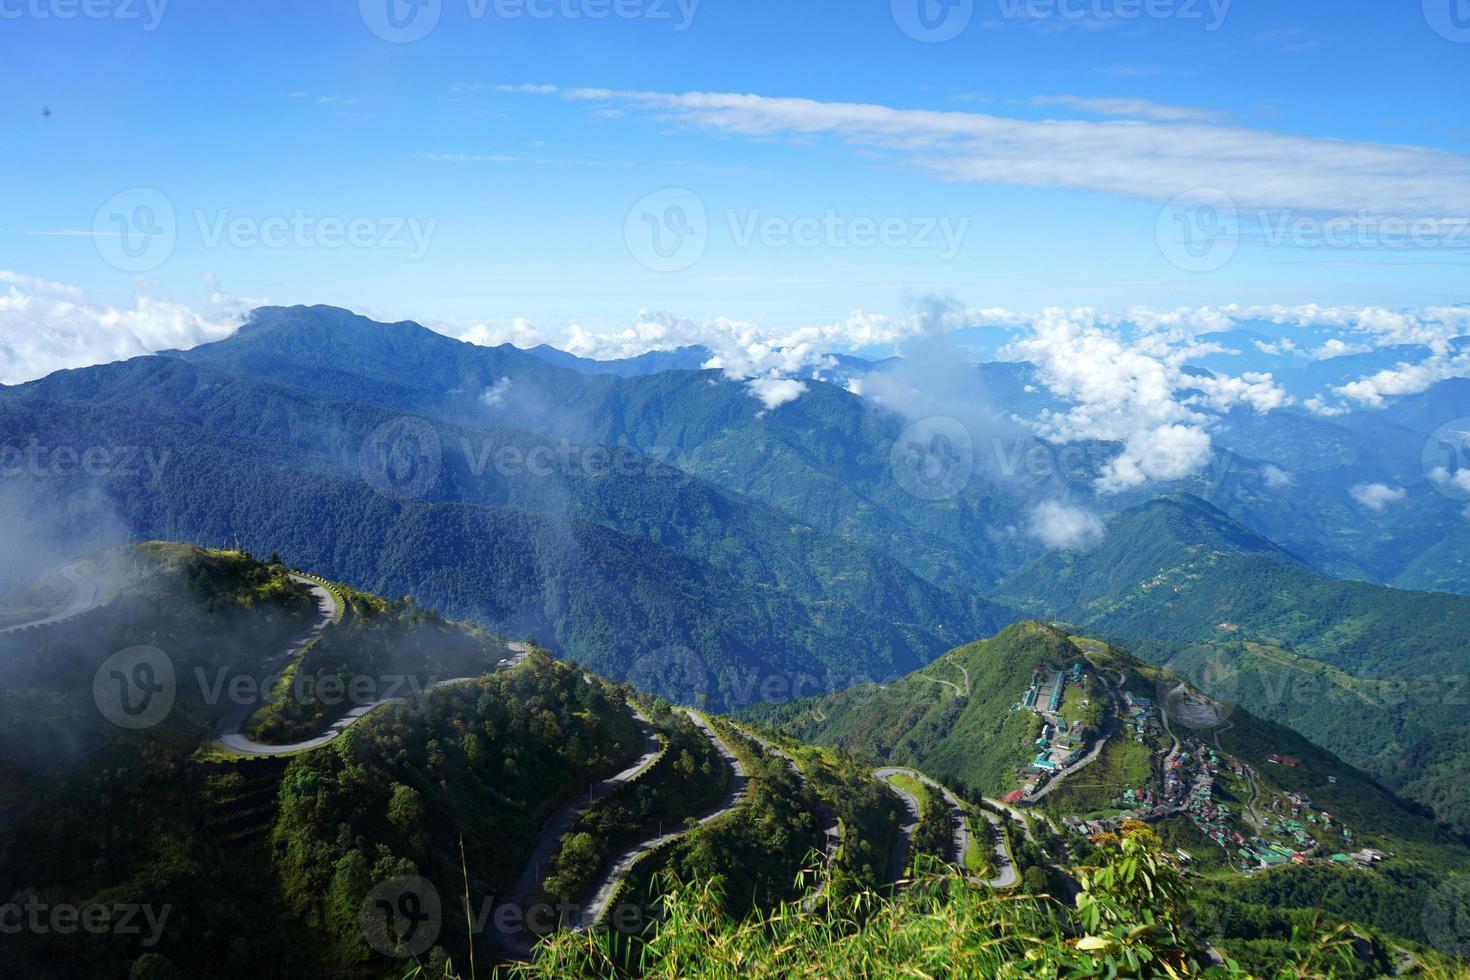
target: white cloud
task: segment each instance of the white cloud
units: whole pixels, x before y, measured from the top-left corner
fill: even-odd
[[[1453,472],[1442,466],[1433,468],[1430,473],[1430,481],[1445,488],[1463,493],[1470,494],[1470,469],[1457,469]]]
[[[806,384],[797,380],[767,377],[749,380],[747,387],[750,393],[762,402],[766,410],[772,410],[797,399],[808,389]]]
[[[1273,357],[1282,356],[1300,356],[1304,354],[1291,339],[1285,338],[1277,342],[1271,343],[1259,340],[1253,342],[1255,347],[1263,353]]]
[[[1106,532],[1105,524],[1098,516],[1080,508],[1050,500],[1035,507],[1029,514],[1029,531],[1049,549],[1061,549],[1076,550],[1094,547],[1101,542]]]
[[[524,317],[516,317],[505,321],[477,323],[467,328],[453,323],[429,323],[425,325],[439,332],[471,344],[490,347],[509,343],[526,350],[544,343],[566,343],[553,333],[544,332]]]
[[[1181,479],[1198,471],[1209,463],[1212,452],[1211,436],[1201,428],[1182,425],[1170,425],[1148,430],[1141,430],[1128,437],[1121,455],[1110,462],[1096,482],[1097,490],[1102,493],[1119,492],[1152,481],[1168,481]]]
[[[1186,361],[1213,347],[1199,344],[1181,315],[1128,313],[1140,327],[1130,332],[1091,311],[1051,310],[1030,324],[1030,329],[1003,350],[1001,357],[1035,363],[1041,380],[1052,393],[1070,404],[1067,409],[1046,412],[1036,421],[1042,435],[1062,442],[1096,439],[1124,442],[1123,453],[1109,464],[1097,484],[1101,492],[1115,492],[1155,480],[1179,480],[1209,463],[1212,441],[1206,428],[1215,413],[1243,405],[1265,413],[1290,403],[1290,399],[1269,374],[1200,376],[1184,370]],[[1199,315],[1188,319],[1214,324],[1214,317]]]
[[[1199,341],[1201,334],[1230,330],[1244,322],[1263,320],[1318,331],[1322,328],[1342,332],[1341,349],[1329,339],[1317,349],[1324,354],[1348,347],[1417,343],[1446,352],[1452,339],[1470,333],[1470,308],[1450,307],[1401,312],[1374,308],[1224,306],[1159,310],[1135,308],[1109,313],[1083,309],[1033,314],[932,302],[928,308],[899,317],[858,310],[836,321],[793,327],[774,327],[761,322],[715,317],[700,320],[644,310],[628,321],[546,326],[521,318],[475,324],[429,323],[444,334],[482,345],[509,343],[524,348],[544,343],[593,359],[620,358],[696,345],[708,348],[713,356],[706,366],[737,380],[773,373],[818,378],[834,366],[827,354],[834,350],[899,346],[908,341],[975,327],[1001,327],[1017,338],[1001,356],[1053,368],[1047,386],[1056,395],[1085,405],[1073,418],[1052,418],[1049,434],[1057,437],[1122,439],[1132,432],[1139,412],[1158,423],[1205,422],[1208,414],[1241,405],[1268,412],[1292,402],[1270,373],[1194,375],[1183,372],[1188,360],[1222,348]],[[1317,394],[1305,402],[1308,409],[1327,416],[1346,411]],[[1470,364],[1440,360],[1434,379],[1470,372]],[[1271,344],[1258,344],[1266,353],[1302,353],[1288,337]],[[1372,381],[1351,387],[1342,397],[1369,390]],[[1383,387],[1406,387],[1385,377]]]
[[[314,95],[307,91],[295,91],[289,94],[289,98],[299,100],[308,100],[319,106],[353,106],[359,103],[358,98],[327,95]]]
[[[1358,343],[1348,343],[1339,338],[1330,338],[1319,347],[1310,352],[1309,356],[1314,360],[1326,360],[1349,355],[1367,352],[1372,349],[1369,345]]]
[[[205,280],[210,291],[201,313],[181,303],[137,293],[130,308],[95,301],[77,287],[0,269],[0,283],[9,287],[0,296],[0,383],[14,384],[32,380],[62,369],[76,368],[148,354],[163,349],[185,349],[230,335],[241,323],[250,304],[220,292],[211,277]]]
[[[1455,356],[1435,355],[1417,364],[1399,363],[1395,368],[1385,369],[1333,389],[1334,393],[1372,407],[1382,407],[1388,397],[1417,394],[1446,379],[1470,374],[1470,350]]]
[[[1217,119],[1219,114],[1211,110],[1162,104],[1141,99],[1104,97],[1082,97],[1070,95],[1055,96],[1036,96],[1027,100],[1028,104],[1035,106],[1055,106],[1073,109],[1088,114],[1151,120],[1165,122],[1192,121],[1207,121]]]
[[[1300,208],[1340,213],[1450,217],[1470,213],[1470,157],[1432,148],[1294,135],[1207,122],[1025,120],[978,113],[894,108],[888,106],[717,92],[676,93],[577,88],[558,90],[564,98],[645,111],[657,118],[748,138],[802,141],[825,136],[862,150],[887,150],[905,158],[913,165],[945,179],[1010,185],[1088,190],[1162,202],[1201,188],[1219,188],[1245,207]]]
[[[502,377],[482,393],[480,400],[489,408],[496,409],[503,407],[507,395],[513,383],[510,377]]]
[[[1322,417],[1332,417],[1347,414],[1348,409],[1342,407],[1329,404],[1320,396],[1314,396],[1304,401],[1303,405],[1311,412]]]
[[[1382,512],[1391,504],[1397,503],[1407,498],[1407,491],[1401,487],[1391,487],[1381,483],[1366,483],[1351,487],[1350,493],[1354,500],[1367,509],[1377,512]]]
[[[1296,481],[1293,474],[1277,466],[1268,464],[1261,471],[1262,478],[1267,487],[1271,489],[1284,489],[1295,485]]]

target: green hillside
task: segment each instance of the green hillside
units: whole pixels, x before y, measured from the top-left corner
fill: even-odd
[[[892,901],[886,884],[899,829],[897,799],[866,768],[883,744],[972,798],[1032,753],[1015,702],[1034,681],[1070,672],[1055,716],[1089,737],[1111,730],[1102,710],[1115,687],[1155,690],[1163,676],[1117,650],[1040,623],[1022,623],[889,686],[911,728],[905,732],[861,689],[820,702],[858,756],[789,737],[818,721],[811,704],[788,706],[777,756],[746,727],[712,716],[707,732],[683,712],[535,650],[521,663],[380,708],[336,738],[286,757],[242,758],[214,743],[212,722],[224,711],[191,678],[253,671],[313,622],[308,591],[280,565],[238,553],[150,543],[92,559],[84,568],[109,582],[101,606],[73,620],[9,639],[0,725],[0,891],[35,902],[147,907],[158,928],[138,933],[28,933],[0,947],[6,975],[168,977],[218,975],[366,978],[492,975],[728,975],[728,955],[761,972],[830,975],[863,957],[879,973],[892,956],[986,972],[1003,962],[1024,963],[1025,976],[1094,976],[1134,964],[1133,976],[1162,976],[1205,961],[1204,941],[1259,962],[1314,964],[1312,975],[1362,976],[1408,955],[1442,972],[1433,941],[1396,912],[1416,868],[1461,869],[1464,855],[1387,794],[1292,733],[1234,715],[1216,734],[1224,750],[1252,760],[1285,747],[1300,767],[1261,782],[1273,794],[1286,781],[1357,824],[1362,841],[1391,851],[1383,872],[1359,870],[1350,878],[1295,877],[1291,898],[1253,926],[1201,924],[1187,910],[1202,899],[1220,908],[1255,909],[1264,899],[1229,872],[1191,883],[1168,848],[1181,846],[1171,825],[1124,824],[1120,837],[1052,839],[1044,821],[1006,831],[1033,891],[1074,879],[1082,896],[1075,905],[969,887],[924,854],[949,852],[947,812],[930,792],[915,836],[916,878]],[[502,641],[416,605],[331,585],[346,607],[297,669],[314,675],[477,669],[466,651],[504,652]],[[92,682],[112,650],[146,641],[166,651],[179,676],[175,709],[147,728],[109,723]],[[506,967],[500,917],[548,908],[552,933],[529,967]],[[559,908],[575,910],[602,883],[610,884],[621,932],[555,930]],[[1330,915],[1278,948],[1269,937],[1294,923],[1303,895],[1316,895]],[[657,834],[665,842],[610,879],[612,854]],[[291,719],[299,736],[330,720],[313,698]],[[955,713],[949,738],[930,726],[934,706]],[[741,763],[743,791],[726,803],[734,777],[722,745]],[[1341,897],[1367,888],[1373,898],[1359,915]],[[530,869],[526,906],[505,904]],[[1349,921],[1363,941],[1346,945],[1332,929]],[[840,835],[835,853],[822,857],[829,820]]]
[[[1179,677],[1150,666],[1117,647],[1069,637],[1065,630],[1039,623],[1021,623],[990,639],[957,649],[930,667],[882,689],[858,689],[782,705],[755,705],[745,714],[791,736],[843,748],[862,757],[918,767],[975,798],[1000,796],[1041,779],[1038,805],[1058,827],[1063,818],[1091,821],[1092,833],[1135,815],[1148,822],[1169,846],[1190,852],[1190,868],[1203,874],[1202,886],[1222,903],[1242,901],[1241,871],[1265,861],[1285,865],[1270,872],[1297,880],[1290,902],[1277,902],[1272,916],[1298,919],[1324,907],[1342,917],[1354,917],[1354,901],[1373,912],[1357,918],[1389,934],[1426,946],[1434,941],[1405,903],[1430,880],[1438,888],[1446,872],[1470,872],[1470,847],[1355,768],[1286,727],[1256,717],[1244,708],[1204,698]],[[1027,773],[1042,715],[1012,708],[1024,698],[1036,669],[1044,679],[1079,662],[1083,665],[1079,681],[1068,685],[1059,718],[1076,721],[1096,755],[1053,781]],[[1174,792],[1165,781],[1168,757],[1182,749],[1188,761],[1215,756],[1211,793],[1195,803],[1189,779]],[[1358,867],[1345,883],[1330,855],[1366,848],[1390,855],[1379,871]],[[1269,929],[1236,935],[1267,958]],[[1267,851],[1283,843],[1303,853],[1304,868]],[[1088,837],[1068,834],[1070,854],[1083,856],[1093,847]],[[961,666],[970,674],[972,694],[934,682],[937,676],[963,683]],[[1240,858],[1237,832],[1254,851],[1248,861]],[[1101,716],[1078,704],[1111,705]],[[1189,761],[1183,771],[1199,775],[1199,762]],[[1125,716],[1119,724],[1108,720],[1115,710]],[[1124,705],[1145,706],[1130,716]],[[1301,828],[1288,833],[1287,820]]]
[[[955,649],[928,667],[884,686],[866,685],[823,697],[782,704],[757,704],[741,714],[800,740],[824,744],[884,762],[920,767],[957,788],[994,795],[997,787],[1010,785],[1013,771],[1032,759],[1040,723],[1034,714],[1013,711],[1036,669],[1069,669],[1081,655],[1064,633],[1035,622],[1014,625],[995,637]],[[964,693],[967,672],[969,694]]]
[[[432,426],[444,455],[423,497],[402,498],[376,488],[362,473],[361,446],[396,417],[378,410],[328,402],[167,358],[151,358],[56,376],[18,398],[0,398],[5,431],[30,432],[46,444],[150,445],[168,458],[153,482],[119,473],[88,481],[79,476],[15,483],[14,491],[30,497],[35,522],[61,538],[124,525],[137,534],[243,544],[379,594],[412,595],[456,618],[470,618],[509,635],[533,634],[547,646],[622,679],[655,650],[686,646],[705,662],[711,705],[738,704],[748,679],[775,673],[848,676],[867,671],[899,672],[916,667],[965,636],[996,629],[1011,618],[1006,610],[973,595],[943,591],[886,556],[827,535],[770,509],[638,456],[631,467],[586,471],[576,446],[567,448],[574,461],[545,473],[522,466],[504,472],[484,460],[508,448],[524,456],[546,446],[544,438],[492,427]],[[46,504],[60,488],[79,500],[74,513],[52,514]],[[292,434],[282,440],[269,433],[283,423]]]
[[[1265,540],[1198,499],[1171,496],[1116,515],[1103,542],[1093,551],[1056,553],[1034,561],[1006,581],[1000,596],[1033,612],[1074,621],[1122,640],[1141,654],[1188,677],[1218,697],[1242,703],[1257,715],[1291,727],[1369,772],[1463,831],[1470,828],[1470,796],[1417,765],[1421,757],[1440,760],[1433,770],[1459,764],[1467,656],[1470,652],[1470,597],[1438,592],[1416,592],[1319,577]]]
[[[1151,501],[1113,517],[1102,545],[1090,551],[1049,553],[1008,578],[998,593],[1030,611],[1102,628],[1113,634],[1186,642],[1243,639],[1281,646],[1365,676],[1402,676],[1443,671],[1470,651],[1470,596],[1400,591],[1363,583],[1334,580],[1315,575],[1273,544],[1196,497],[1178,496]]]

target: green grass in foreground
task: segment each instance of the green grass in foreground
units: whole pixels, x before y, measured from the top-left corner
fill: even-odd
[[[541,946],[534,962],[495,970],[493,976],[521,980],[575,977],[740,978],[752,977],[897,977],[1075,978],[1256,977],[1268,979],[1365,976],[1362,955],[1370,955],[1375,965],[1434,980],[1467,980],[1464,967],[1421,961],[1376,944],[1365,954],[1349,929],[1322,926],[1293,936],[1276,961],[1251,973],[1230,959],[1211,967],[1207,953],[1190,933],[1192,890],[1161,854],[1161,842],[1145,825],[1134,823],[1119,837],[1102,840],[1090,863],[1077,869],[1081,892],[1073,904],[1042,895],[1010,895],[956,883],[951,870],[931,864],[913,887],[892,903],[866,893],[807,912],[792,902],[737,920],[725,914],[719,878],[688,885],[664,878],[660,920],[652,932],[636,939],[608,933],[559,933]],[[413,968],[407,977],[464,979],[443,959]]]
[[[1045,896],[1000,895],[988,889],[961,886],[943,875],[927,874],[900,900],[889,903],[867,894],[808,915],[792,904],[736,922],[719,914],[719,882],[684,887],[671,882],[662,902],[664,921],[641,945],[602,935],[561,935],[543,947],[535,963],[511,969],[510,978],[651,976],[656,977],[977,977],[1000,978],[1248,976],[1233,962],[1213,969],[1186,929],[1191,892],[1160,854],[1160,841],[1140,824],[1121,839],[1100,849],[1096,864],[1078,871],[1083,890],[1074,907]],[[1344,931],[1302,937],[1271,978],[1334,976],[1349,969],[1353,945]],[[1450,977],[1464,974],[1433,972],[1421,975]]]

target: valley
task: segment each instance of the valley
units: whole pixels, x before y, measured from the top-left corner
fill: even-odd
[[[140,733],[88,724],[93,733],[68,765],[7,775],[10,799],[58,798],[103,776],[112,762],[144,749],[173,777],[154,785],[121,825],[147,836],[191,812],[220,854],[253,856],[209,888],[282,897],[283,911],[334,938],[312,954],[292,930],[277,928],[277,942],[337,973],[376,977],[399,957],[502,958],[508,969],[551,970],[568,936],[599,936],[598,943],[657,943],[680,887],[719,880],[722,915],[782,912],[811,920],[866,894],[906,906],[944,885],[994,894],[1086,894],[1089,861],[1146,831],[1174,873],[1223,901],[1240,901],[1237,882],[1283,865],[1372,880],[1424,867],[1470,869],[1470,852],[1373,787],[1369,780],[1296,737],[1287,737],[1106,643],[1031,621],[947,654],[930,667],[886,687],[750,708],[741,722],[676,706],[551,658],[532,644],[495,639],[412,607],[234,553],[154,545],[97,559],[99,567],[132,569],[93,616],[49,623],[47,645],[62,654],[97,629],[118,637],[172,623],[181,678],[197,657],[234,659],[245,678],[305,671],[317,684],[256,687],[316,707],[324,675],[310,665],[344,635],[394,635],[395,660],[361,664],[412,669],[411,696],[367,700],[302,740],[258,744],[242,736],[263,702],[212,704],[180,683],[173,712]],[[434,913],[432,943],[419,950],[413,930],[358,929],[355,907],[383,890]],[[187,937],[235,906],[220,893],[179,907],[191,930],[165,934],[169,958],[182,965],[211,957]],[[131,872],[99,864],[98,882],[145,899],[176,859],[147,847]],[[477,670],[439,681],[410,655],[429,636],[443,654],[469,643],[485,652]],[[239,620],[241,655],[200,645],[192,605]],[[13,858],[21,841],[64,830],[21,801],[0,841]],[[26,683],[66,700],[91,697],[85,656],[72,673],[43,673]],[[1380,942],[1426,955],[1405,923],[1382,919]],[[271,596],[289,616],[228,600],[243,587]],[[76,942],[77,963],[123,952],[94,938]],[[1228,930],[1199,938],[1224,950],[1255,948]],[[458,920],[447,911],[462,899],[481,912]],[[268,963],[239,959],[238,967],[270,976]],[[25,731],[12,712],[7,745]],[[958,679],[936,685],[940,669]]]
[[[96,442],[153,446],[153,486],[119,474],[22,475],[4,486],[34,523],[73,543],[18,584],[0,612],[3,691],[0,890],[81,904],[102,893],[174,910],[154,950],[117,936],[75,936],[50,974],[36,935],[7,952],[37,977],[152,968],[162,959],[185,976],[220,965],[214,934],[241,937],[222,959],[232,973],[289,977],[303,964],[329,977],[637,975],[685,942],[780,967],[784,955],[848,956],[846,943],[880,942],[922,961],[959,918],[1004,932],[1021,922],[1049,976],[1087,975],[1144,953],[1181,974],[1264,975],[1273,960],[1335,949],[1334,976],[1374,976],[1393,962],[1450,970],[1444,932],[1416,910],[1470,875],[1454,670],[1470,649],[1470,598],[1389,587],[1397,558],[1355,531],[1327,549],[1289,550],[1257,529],[1291,522],[1304,502],[1266,506],[1250,483],[1258,464],[1231,455],[1219,471],[1117,494],[1084,547],[1042,547],[1032,505],[1103,478],[1108,444],[1001,477],[977,471],[942,500],[915,494],[899,462],[906,422],[848,390],[879,367],[843,361],[848,386],[811,378],[800,399],[760,412],[747,386],[691,364],[611,367],[453,341],[413,323],[384,324],[328,307],[264,308],[227,341],[59,374],[0,392],[0,420],[44,446]],[[1373,426],[1295,421],[1269,433],[1238,417],[1221,435],[1286,445],[1331,436],[1324,473]],[[990,363],[973,369],[1021,404],[1048,410],[1030,367]],[[1123,865],[1158,877],[1153,898],[1118,898]],[[1002,955],[985,944],[946,948],[946,964]],[[1157,939],[1130,916],[1163,916]],[[1320,476],[1308,498],[1337,494]]]

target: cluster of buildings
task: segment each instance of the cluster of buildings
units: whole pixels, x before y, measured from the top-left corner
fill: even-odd
[[[1148,738],[1157,735],[1159,730],[1156,707],[1152,698],[1124,691],[1124,722],[1137,742],[1142,743]]]
[[[1371,848],[1351,849],[1357,844],[1353,832],[1302,792],[1273,793],[1259,810],[1254,801],[1259,778],[1249,765],[1223,755],[1196,737],[1185,735],[1164,758],[1159,783],[1123,789],[1114,800],[1118,813],[1096,818],[1062,817],[1062,821],[1071,831],[1089,836],[1115,830],[1128,819],[1157,820],[1185,815],[1203,835],[1215,842],[1236,866],[1246,871],[1305,864],[1364,867],[1385,859],[1382,853]],[[1047,718],[1037,745],[1044,750],[1022,775],[1056,770],[1056,751],[1070,747],[1056,710],[1068,678],[1059,670],[1049,681],[1038,671],[1018,708],[1029,708]],[[1123,721],[1138,742],[1151,742],[1164,733],[1158,707],[1150,697],[1125,691],[1123,695]],[[1216,782],[1228,775],[1253,787],[1250,810],[1237,810],[1216,798]],[[1273,753],[1267,760],[1276,766],[1299,767],[1299,759]],[[1193,863],[1194,857],[1180,850],[1177,855],[1181,865]]]
[[[1078,761],[1083,753],[1084,741],[1081,721],[1068,724],[1060,715],[1068,685],[1080,685],[1083,674],[1083,665],[1077,662],[1070,671],[1058,670],[1048,673],[1038,669],[1034,670],[1027,689],[1013,710],[1029,710],[1041,715],[1043,723],[1035,743],[1037,754],[1031,763],[1016,773],[1023,787],[1019,792],[1021,797],[1029,795],[1048,777]]]

